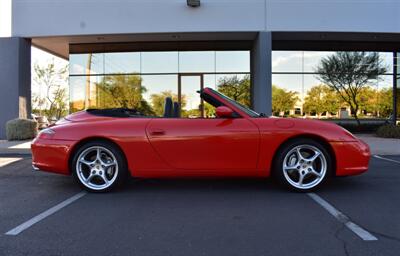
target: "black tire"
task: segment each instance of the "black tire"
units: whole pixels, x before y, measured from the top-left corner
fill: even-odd
[[[79,148],[74,154],[70,165],[72,175],[75,181],[84,189],[90,192],[101,193],[108,192],[118,187],[122,186],[128,177],[128,171],[127,164],[125,159],[124,154],[116,145],[110,142],[106,141],[97,140],[95,141],[91,141],[79,147]],[[85,164],[88,168],[82,167],[78,167],[77,163],[79,158],[83,152],[90,150],[96,148],[103,148],[105,149],[103,157],[107,157],[110,152],[114,156],[113,160],[118,164],[114,167],[114,171],[115,179],[113,175],[112,183],[108,186],[103,188],[97,188],[95,189],[84,183],[81,179],[85,178],[82,175],[77,173],[79,172],[78,168],[85,169],[86,172],[91,173],[91,167]],[[99,169],[99,173],[103,170],[104,175],[106,175],[106,169]],[[98,164],[101,166],[103,164]]]
[[[304,138],[300,138],[291,141],[283,145],[278,151],[274,159],[272,174],[275,179],[282,185],[292,190],[299,192],[308,192],[317,190],[327,182],[331,178],[334,171],[333,168],[332,157],[330,153],[325,147],[324,145],[315,140]],[[322,156],[317,158],[314,163],[308,165],[304,165],[299,161],[295,166],[297,168],[289,168],[293,175],[288,172],[285,175],[284,164],[285,158],[288,157],[287,162],[290,157],[293,158],[292,154],[297,155],[293,150],[304,147],[304,150],[308,150],[318,149]],[[313,176],[315,176],[315,184],[308,187],[305,184],[304,187],[300,187],[300,172],[307,173],[303,177],[311,180],[310,184],[312,184]],[[314,169],[318,167],[311,166],[313,171],[308,173],[310,165],[316,164],[322,166],[326,163],[326,171],[318,173],[321,177],[315,175]],[[299,178],[298,185],[291,177],[296,178],[296,171]],[[295,162],[299,159],[294,158]],[[300,154],[308,153],[306,151]],[[304,161],[307,164],[310,162]],[[325,173],[322,176],[321,173]],[[325,158],[325,161],[322,159]]]

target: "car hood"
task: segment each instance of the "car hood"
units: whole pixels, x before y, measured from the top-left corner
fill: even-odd
[[[332,122],[309,119],[293,118],[277,118],[260,118],[258,122],[261,131],[270,132],[276,131],[280,131],[286,133],[292,133],[296,135],[304,134],[317,135],[325,138],[329,141],[358,141],[358,139],[351,133],[342,127]]]

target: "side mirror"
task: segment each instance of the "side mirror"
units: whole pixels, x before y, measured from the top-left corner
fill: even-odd
[[[219,118],[231,118],[233,114],[233,110],[228,107],[224,106],[220,106],[216,108],[216,116]]]

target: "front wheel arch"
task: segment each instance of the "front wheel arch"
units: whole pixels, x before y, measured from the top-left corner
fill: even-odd
[[[68,160],[68,170],[71,175],[72,171],[71,166],[72,168],[72,162],[75,155],[78,150],[84,145],[90,142],[96,141],[100,141],[113,144],[113,145],[119,149],[126,164],[126,166],[129,166],[128,163],[125,153],[122,149],[117,143],[110,139],[102,137],[90,137],[83,139],[77,143],[73,146],[69,153]],[[129,170],[128,170],[129,172],[131,171]]]
[[[288,138],[280,144],[280,145],[275,151],[272,160],[270,164],[270,176],[272,176],[274,172],[273,171],[276,162],[278,157],[278,155],[282,150],[284,148],[289,144],[296,140],[303,139],[308,139],[313,140],[321,144],[328,151],[332,158],[332,171],[331,175],[336,176],[336,156],[334,151],[332,147],[327,140],[322,137],[316,135],[308,134],[301,134],[303,135],[299,135]]]

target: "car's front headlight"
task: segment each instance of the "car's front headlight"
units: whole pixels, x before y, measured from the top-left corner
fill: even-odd
[[[46,129],[41,130],[38,135],[37,137],[43,139],[50,139],[54,136],[55,132],[53,129],[49,128],[44,128]]]

